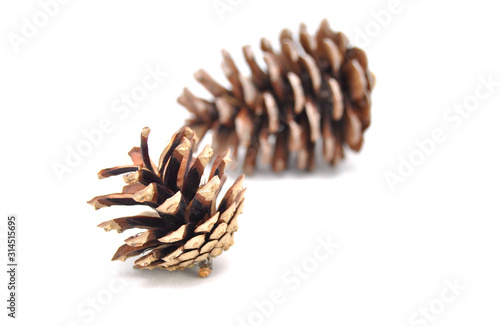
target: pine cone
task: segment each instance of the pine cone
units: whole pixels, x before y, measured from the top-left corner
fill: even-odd
[[[114,219],[97,225],[106,231],[115,230],[119,233],[132,228],[146,229],[145,231],[126,239],[124,244],[116,252],[112,260],[124,260],[130,257],[143,254],[135,263],[135,268],[162,268],[170,271],[193,267],[197,262],[200,266],[199,276],[207,277],[211,270],[211,257],[216,257],[233,244],[234,233],[237,229],[237,216],[242,212],[245,190],[242,186],[244,177],[242,174],[229,189],[217,208],[216,199],[226,179],[224,172],[229,160],[229,149],[217,157],[212,166],[207,182],[200,186],[200,182],[205,168],[213,153],[212,149],[207,145],[194,161],[193,152],[196,142],[196,136],[192,129],[185,127],[174,135],[161,155],[158,167],[152,163],[148,151],[149,128],[143,128],[141,135],[141,147],[135,147],[128,153],[134,164],[104,169],[97,174],[100,179],[122,174],[127,184],[120,193],[98,196],[87,202],[97,209],[114,205],[147,205],[155,210],[138,215]]]
[[[251,70],[251,78],[241,75],[228,52],[224,50],[222,68],[231,85],[230,90],[217,83],[203,69],[196,72],[195,77],[215,98],[209,101],[196,97],[186,88],[177,101],[195,115],[186,122],[202,138],[208,130],[213,130],[212,146],[217,153],[229,147],[233,148],[236,156],[239,145],[246,150],[243,167],[246,174],[254,172],[258,152],[263,163],[272,163],[273,170],[281,171],[287,168],[290,155],[296,156],[297,168],[313,170],[315,166],[315,147],[322,137],[323,158],[333,166],[344,157],[343,145],[348,145],[353,151],[360,151],[363,141],[363,133],[370,123],[371,92],[375,83],[374,75],[369,71],[365,52],[358,48],[350,46],[345,34],[330,30],[328,22],[324,20],[315,36],[311,36],[304,25],[300,25],[299,44],[293,40],[291,31],[286,29],[280,34],[281,52],[275,52],[267,39],[262,39],[261,46],[267,67],[267,72],[259,67],[249,46],[243,47],[244,56]]]

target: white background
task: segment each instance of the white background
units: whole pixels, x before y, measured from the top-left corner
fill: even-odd
[[[0,5],[0,90],[2,155],[1,228],[2,261],[6,261],[6,214],[19,214],[18,320],[6,318],[6,273],[0,278],[1,320],[9,325],[127,325],[140,324],[237,325],[250,319],[254,325],[493,325],[499,323],[500,285],[498,184],[499,180],[498,132],[500,88],[497,84],[458,127],[454,106],[472,103],[481,78],[500,82],[499,10],[492,1],[400,1],[382,24],[373,15],[392,7],[389,1],[230,1],[232,9],[219,16],[212,1],[74,1],[63,5],[36,34],[17,47],[10,42],[14,34],[22,38],[23,26],[42,10],[38,1],[3,1]],[[133,270],[131,262],[110,262],[113,253],[128,234],[106,233],[95,227],[99,222],[131,213],[134,209],[110,208],[96,212],[85,202],[96,195],[117,191],[122,185],[122,179],[97,180],[96,173],[101,168],[128,163],[127,151],[138,144],[141,127],[151,127],[150,150],[156,159],[174,131],[178,129],[189,114],[175,101],[185,85],[200,95],[208,95],[191,75],[201,67],[225,84],[220,67],[220,49],[227,48],[243,71],[247,71],[240,48],[250,43],[260,59],[259,40],[264,35],[276,45],[281,28],[296,30],[303,21],[313,33],[323,18],[328,18],[333,29],[343,31],[353,43],[365,49],[378,82],[373,94],[373,119],[360,155],[349,152],[345,161],[333,169],[322,166],[312,174],[291,171],[277,177],[264,171],[246,179],[247,200],[234,247],[214,261],[214,272],[208,279],[197,279],[196,270],[177,272]],[[112,110],[112,103],[141,83],[149,67],[161,67],[169,76],[125,117]],[[60,180],[53,169],[54,161],[65,165],[68,152],[86,139],[83,132],[95,129],[103,119],[111,119],[114,129]],[[401,158],[408,160],[418,148],[415,142],[430,138],[437,127],[445,133],[445,139],[392,190],[386,179],[388,172],[397,174]],[[328,239],[341,245],[316,267],[312,265],[318,241]],[[451,303],[443,303],[441,296],[448,280],[466,286]],[[264,318],[254,304],[265,302],[278,290],[285,296]],[[294,265],[309,267],[304,280],[292,284],[289,278]],[[430,324],[417,313],[430,305],[440,313]],[[98,309],[88,307],[88,299],[97,298]],[[111,288],[116,290],[110,299],[106,295]],[[361,36],[368,28],[370,36]]]

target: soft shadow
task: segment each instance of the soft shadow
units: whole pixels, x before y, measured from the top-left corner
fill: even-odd
[[[227,269],[226,259],[223,257],[218,257],[213,260],[213,272],[206,278],[200,278],[198,275],[198,267],[196,266],[180,271],[169,271],[156,268],[152,270],[144,269],[137,269],[132,267],[132,265],[125,264],[120,269],[120,274],[125,278],[143,288],[162,288],[177,289],[190,288],[200,286],[200,284],[215,281],[226,273]]]
[[[340,175],[356,171],[356,167],[351,160],[347,159],[342,160],[334,166],[332,166],[322,160],[318,159],[316,163],[316,167],[313,171],[303,170],[299,170],[292,164],[290,164],[289,168],[282,172],[276,172],[272,170],[270,166],[262,166],[262,164],[258,164],[253,174],[251,175],[247,175],[244,177],[254,180],[278,180],[286,178],[298,178],[302,179],[307,178],[315,178],[332,179],[336,178]],[[242,168],[238,166],[239,167],[231,167],[225,171],[230,177],[235,178],[243,173]]]

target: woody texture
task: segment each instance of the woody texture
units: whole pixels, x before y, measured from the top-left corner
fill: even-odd
[[[326,19],[314,35],[309,34],[304,24],[299,27],[298,40],[294,39],[292,32],[286,29],[281,32],[279,50],[273,49],[270,41],[264,38],[260,44],[266,69],[260,67],[250,46],[243,47],[243,54],[252,75],[246,76],[242,74],[227,51],[222,51],[223,60],[222,69],[231,86],[227,88],[217,82],[203,69],[195,73],[195,78],[214,96],[208,100],[197,97],[186,88],[177,101],[191,112],[192,116],[186,123],[201,139],[210,129],[213,135],[212,143],[215,153],[220,153],[229,147],[233,149],[235,157],[241,162],[245,173],[250,174],[254,172],[258,160],[263,164],[271,164],[273,171],[282,171],[294,163],[297,169],[314,170],[316,162],[315,148],[321,149],[324,160],[333,166],[344,157],[344,147],[359,151],[363,143],[363,133],[370,126],[371,93],[375,83],[374,75],[370,72],[365,52],[357,47],[351,47],[344,33],[332,31]]]
[[[211,272],[212,258],[218,256],[233,245],[235,233],[237,229],[237,217],[242,212],[244,200],[243,175],[238,178],[225,194],[217,206],[217,198],[227,177],[224,172],[230,160],[228,149],[214,159],[209,173],[203,174],[214,152],[208,144],[197,157],[193,156],[197,140],[194,131],[186,126],[174,135],[160,157],[158,166],[152,163],[148,149],[149,128],[143,128],[141,135],[141,146],[132,148],[129,154],[133,164],[114,167],[101,170],[98,174],[99,179],[122,175],[126,183],[121,192],[96,197],[87,202],[97,209],[117,205],[144,205],[150,207],[149,211],[138,215],[118,218],[97,225],[107,231],[115,230],[120,233],[129,229],[142,229],[143,231],[126,239],[124,244],[118,249],[112,259],[124,261],[130,257],[141,255],[134,263],[134,268],[161,268],[169,271],[180,270],[198,265],[200,277],[207,277]]]

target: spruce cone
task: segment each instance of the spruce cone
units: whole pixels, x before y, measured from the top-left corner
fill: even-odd
[[[315,36],[311,36],[304,25],[300,25],[299,42],[294,41],[290,30],[284,29],[280,36],[281,49],[276,53],[267,39],[262,39],[261,45],[267,72],[259,67],[249,46],[243,48],[244,56],[251,70],[251,78],[241,75],[227,51],[222,51],[223,59],[222,68],[231,85],[230,90],[217,83],[203,69],[195,73],[195,78],[214,96],[213,100],[207,101],[194,96],[187,88],[177,100],[195,116],[186,122],[202,138],[208,130],[213,130],[212,146],[217,153],[229,147],[233,147],[235,156],[239,145],[247,150],[242,164],[246,174],[254,172],[258,151],[263,163],[271,163],[274,171],[286,170],[291,153],[296,157],[298,169],[314,170],[315,164],[315,147],[321,137],[324,160],[333,165],[344,157],[343,145],[348,145],[353,151],[360,151],[363,141],[363,133],[370,123],[371,92],[375,83],[374,75],[369,71],[365,52],[358,48],[350,46],[345,34],[330,30],[328,22],[324,20]]]
[[[122,174],[127,184],[120,193],[98,196],[87,202],[97,209],[114,205],[147,205],[155,210],[138,215],[114,219],[97,225],[106,231],[115,230],[119,233],[132,228],[146,229],[145,231],[126,239],[124,244],[117,251],[112,260],[124,260],[130,257],[143,254],[135,263],[134,268],[162,268],[170,271],[193,267],[197,262],[200,266],[199,276],[207,277],[211,270],[211,257],[216,257],[233,244],[234,233],[237,229],[237,216],[242,212],[245,190],[242,186],[244,175],[240,176],[226,193],[217,208],[216,200],[226,178],[224,172],[229,160],[229,149],[218,156],[213,163],[207,182],[200,186],[200,182],[205,168],[213,153],[212,149],[207,145],[195,160],[193,157],[196,134],[189,128],[185,127],[179,132],[174,134],[170,142],[161,155],[158,167],[152,163],[148,151],[149,128],[144,128],[141,134],[141,147],[135,147],[128,153],[134,164],[104,169],[97,174],[100,179]]]

